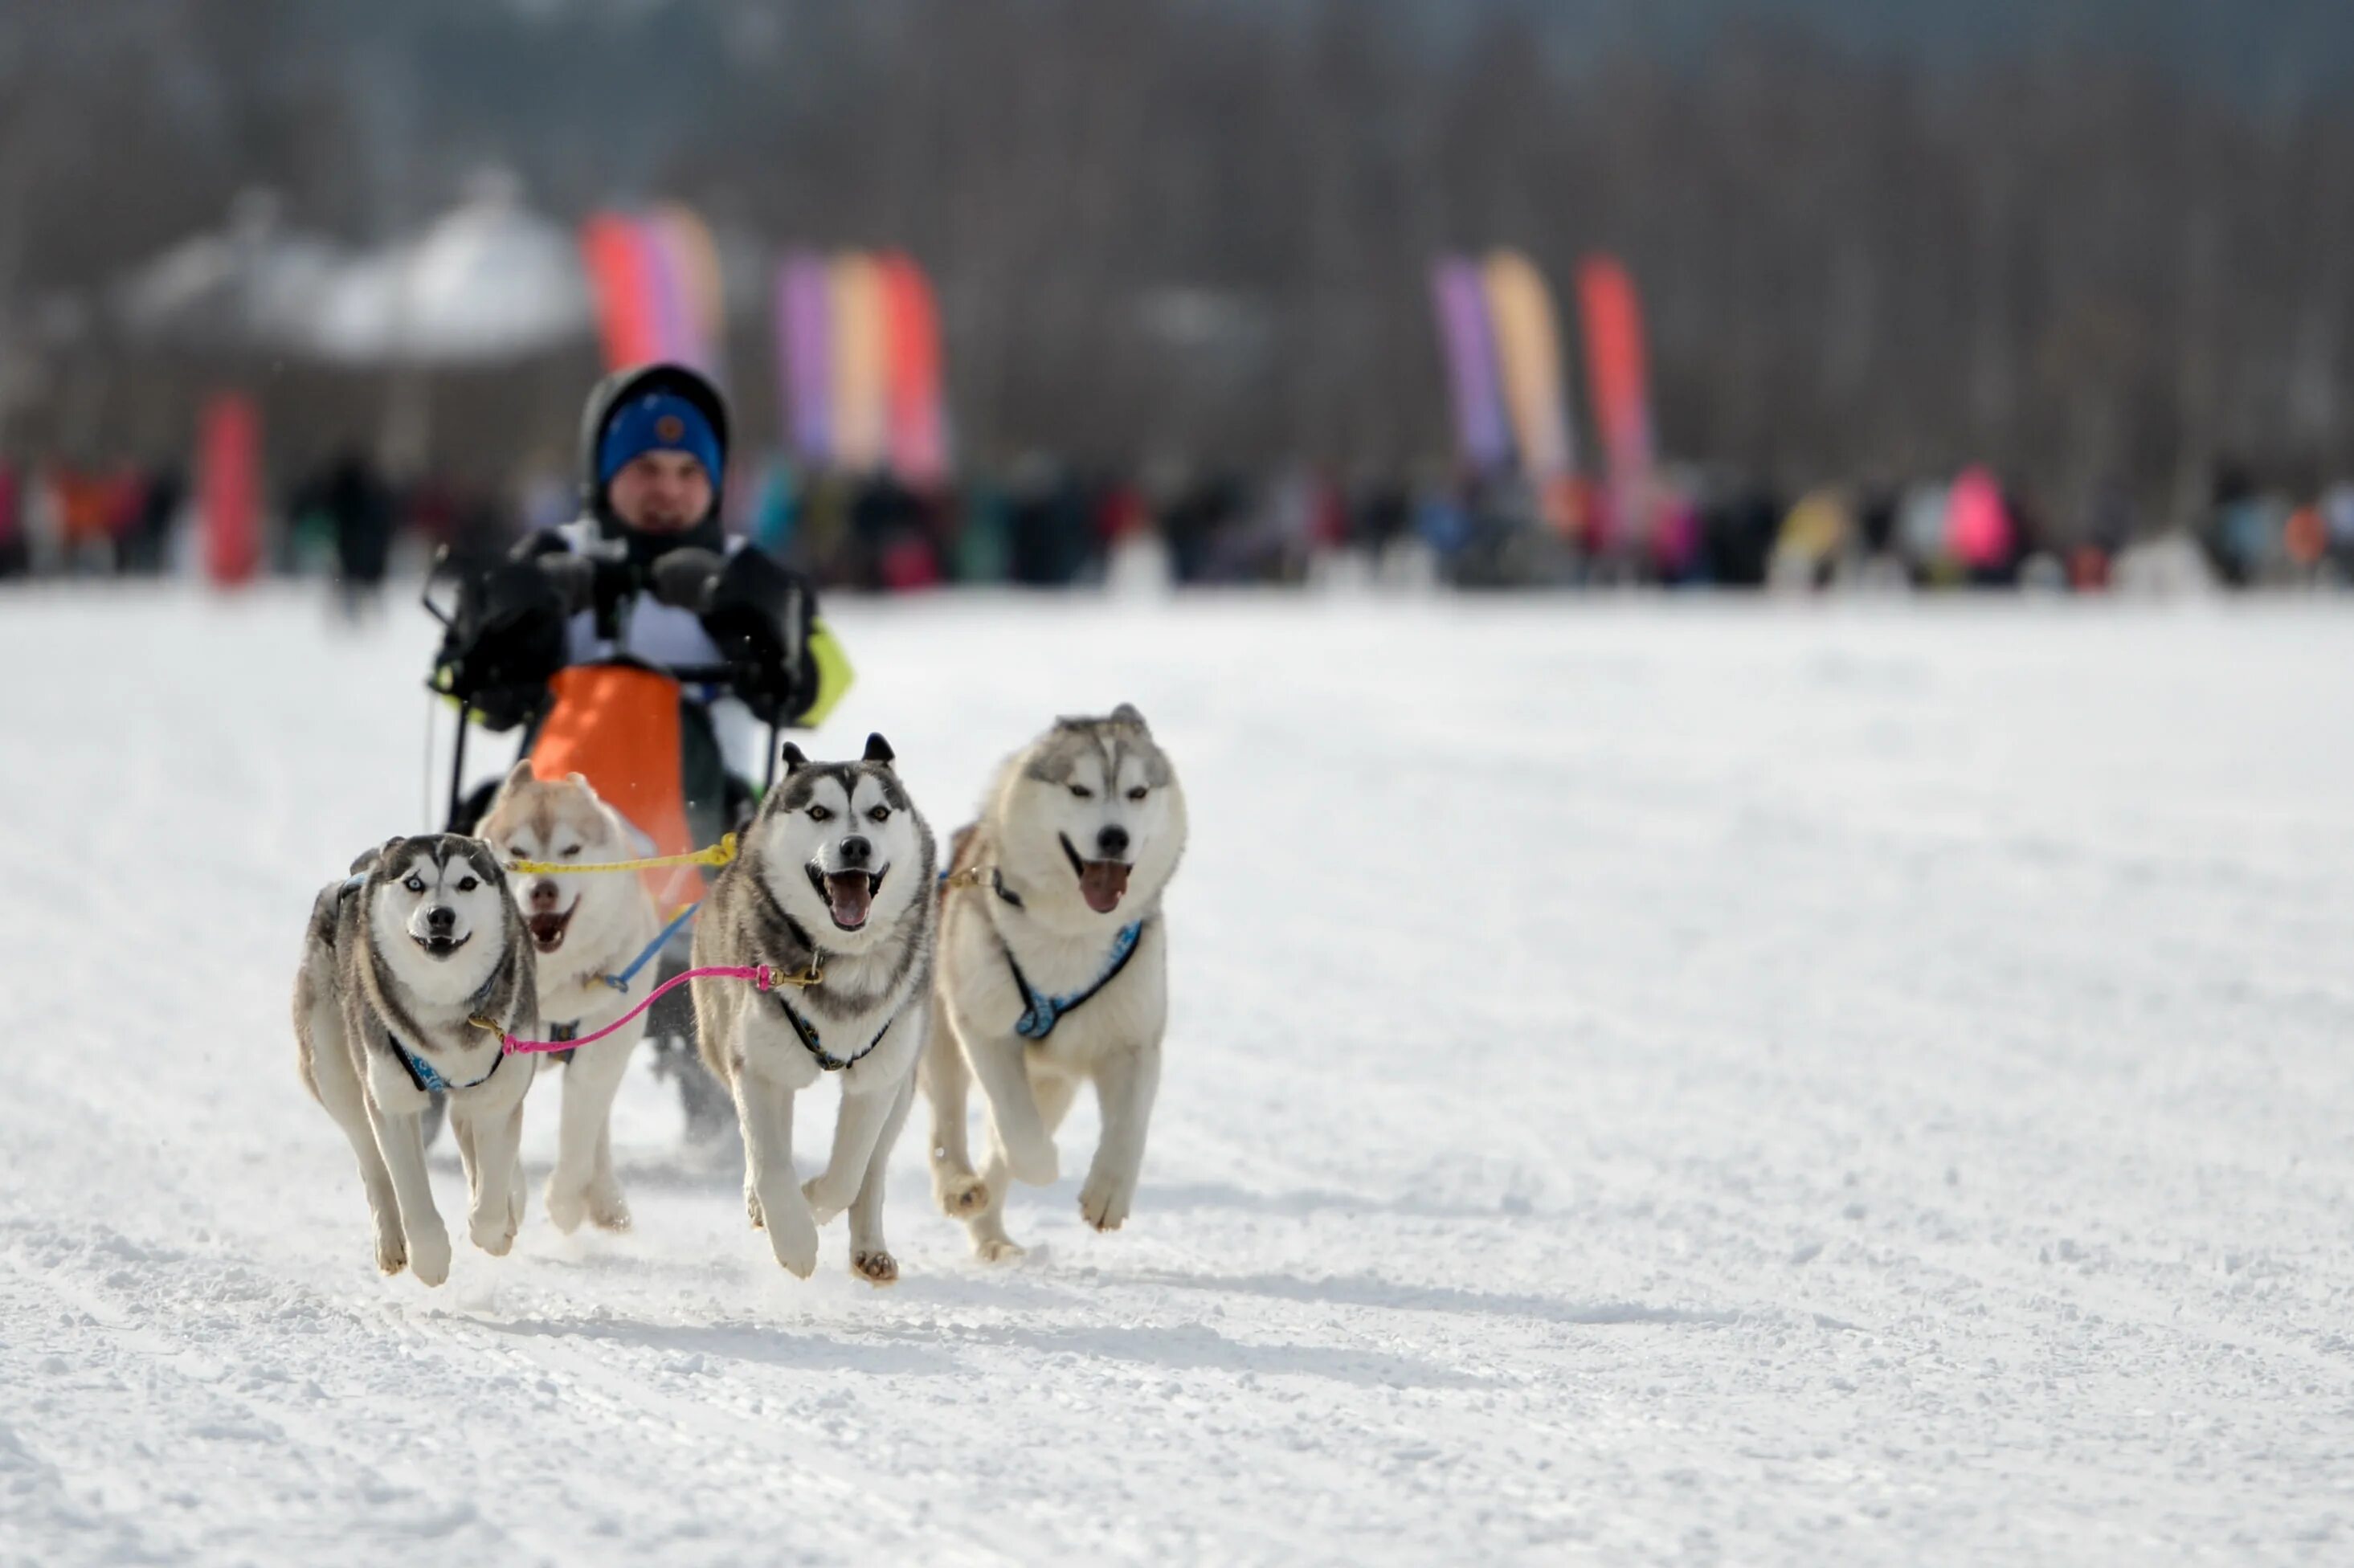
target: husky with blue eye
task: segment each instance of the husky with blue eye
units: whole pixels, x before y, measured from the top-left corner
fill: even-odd
[[[508,1061],[501,1033],[529,1034],[538,1027],[538,1007],[530,943],[498,862],[484,842],[449,833],[392,840],[357,857],[347,878],[324,887],[314,902],[293,995],[292,1012],[302,1082],[341,1127],[357,1159],[375,1227],[378,1266],[388,1275],[408,1268],[429,1287],[444,1283],[451,1262],[449,1235],[431,1198],[419,1120],[433,1093],[443,1093],[470,1187],[470,1235],[478,1246],[497,1256],[510,1251],[525,1210],[518,1150],[524,1100],[535,1064]]]
[[[1131,1213],[1159,1074],[1167,1001],[1167,941],[1161,898],[1187,842],[1186,802],[1172,764],[1136,707],[1123,703],[1106,717],[1064,718],[1002,766],[977,822],[956,834],[946,884],[931,1032],[919,1078],[931,1108],[930,1156],[935,1196],[949,1215],[964,1220],[977,1255],[992,1262],[1022,1254],[1002,1224],[1008,1180],[1051,1185],[1060,1171],[1054,1135],[1083,1082],[1097,1090],[1102,1133],[1077,1200],[1083,1221],[1099,1232],[1119,1229]],[[984,1166],[976,1172],[967,1146],[967,1086],[977,1079],[987,1108],[991,1142]]]

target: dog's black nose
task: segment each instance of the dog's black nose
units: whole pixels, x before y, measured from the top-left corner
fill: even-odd
[[[1108,858],[1116,858],[1126,854],[1129,842],[1129,836],[1124,828],[1116,823],[1102,828],[1097,836],[1097,845],[1102,854]]]
[[[867,863],[871,855],[871,847],[868,841],[862,836],[852,835],[842,840],[838,847],[840,856],[843,863],[847,865],[862,866]]]
[[[429,910],[426,916],[426,922],[429,930],[438,934],[447,933],[454,927],[455,913],[451,908],[437,906]]]

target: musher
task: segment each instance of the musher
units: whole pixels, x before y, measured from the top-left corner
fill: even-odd
[[[706,377],[680,365],[660,364],[610,375],[590,392],[580,429],[582,517],[564,528],[526,537],[504,559],[462,579],[430,682],[494,732],[523,727],[523,751],[544,779],[579,771],[666,855],[705,847],[742,823],[753,806],[752,766],[765,780],[775,760],[775,728],[815,726],[847,690],[852,671],[816,612],[815,596],[803,577],[723,531],[719,515],[730,429],[724,397]],[[684,988],[658,1002],[648,1024],[658,1071],[679,1079],[690,1140],[716,1139],[735,1122],[732,1104],[697,1062]],[[695,870],[649,874],[665,911],[701,895]],[[461,798],[453,772],[450,831],[472,832],[497,781]],[[684,931],[663,957],[663,978],[684,967]],[[769,726],[766,758],[753,762],[754,720]]]

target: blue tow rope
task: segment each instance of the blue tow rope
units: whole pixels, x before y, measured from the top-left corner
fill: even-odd
[[[655,959],[672,937],[690,920],[699,908],[699,902],[682,910],[619,975],[609,974],[599,977],[616,991],[626,993],[632,980],[645,966]]]

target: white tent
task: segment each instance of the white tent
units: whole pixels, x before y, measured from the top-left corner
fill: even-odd
[[[489,179],[419,235],[377,249],[353,253],[323,239],[284,231],[268,198],[242,197],[224,231],[186,240],[140,270],[117,294],[122,319],[135,334],[201,346],[279,353],[354,366],[482,366],[525,356],[588,334],[594,326],[588,285],[570,231],[522,207],[508,182]]]

